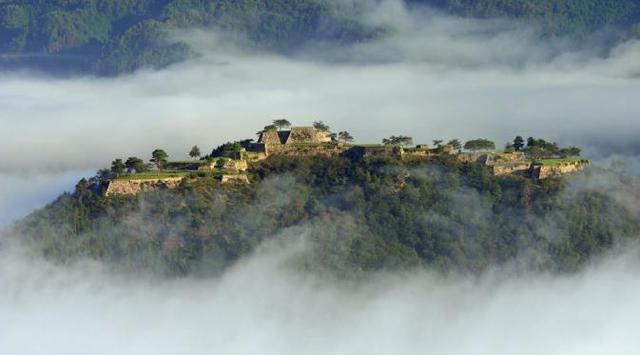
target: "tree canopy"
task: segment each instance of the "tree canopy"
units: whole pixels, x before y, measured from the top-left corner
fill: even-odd
[[[151,161],[152,162],[156,165],[158,169],[163,169],[167,162],[168,155],[164,150],[160,149],[157,149],[152,152],[152,156]]]
[[[273,121],[273,126],[281,130],[285,128],[291,127],[291,123],[287,120],[285,119],[277,119]]]
[[[316,130],[324,132],[328,132],[330,131],[330,127],[322,121],[315,121],[314,123],[313,121],[313,126]]]
[[[126,168],[131,172],[136,171],[134,172],[141,173],[147,170],[147,167],[143,160],[137,157],[130,157],[126,160],[125,164]]]
[[[245,37],[250,45],[283,53],[290,53],[311,41],[330,41],[336,43],[356,43],[379,37],[387,30],[358,21],[359,8],[334,0],[296,0],[241,1],[227,0],[206,1],[198,0],[52,0],[25,0],[9,1],[0,1],[0,65],[10,67],[28,65],[50,70],[84,71],[105,75],[115,75],[144,67],[160,68],[196,55],[197,49],[184,42],[171,41],[169,35],[177,29],[192,28],[216,28]],[[538,24],[545,36],[572,34],[582,35],[608,28],[621,29],[632,35],[640,33],[640,5],[634,0],[406,0],[408,6],[427,5],[436,7],[441,11],[463,16],[485,18],[511,18],[526,19]]]
[[[340,276],[361,274],[365,272],[423,267],[445,271],[481,272],[497,265],[508,265],[522,257],[535,270],[574,270],[626,240],[636,240],[640,234],[640,223],[635,210],[627,208],[624,202],[592,189],[566,191],[569,187],[563,180],[551,179],[537,183],[517,176],[493,177],[480,166],[470,166],[448,155],[428,159],[357,159],[321,156],[309,157],[273,156],[252,167],[253,181],[251,185],[219,185],[209,178],[186,182],[175,190],[149,192],[133,197],[106,198],[92,179],[80,181],[73,193],[66,194],[20,223],[18,232],[50,258],[64,261],[91,258],[111,263],[126,270],[147,270],[174,275],[194,273],[216,273],[254,251],[261,242],[277,238],[281,241],[304,234],[309,244],[304,254],[296,259],[301,268],[328,271]],[[640,180],[611,174],[607,179],[615,180],[621,193],[639,191]],[[549,238],[548,225],[554,226],[553,238]]]
[[[408,146],[413,144],[413,139],[412,137],[400,135],[401,136],[392,136],[388,138],[384,138],[381,142],[385,145],[393,145],[404,146]]]
[[[200,157],[201,156],[201,152],[199,147],[196,145],[192,147],[189,153],[189,156],[194,159],[196,159]]]
[[[494,150],[495,148],[495,144],[494,142],[487,139],[479,138],[468,141],[464,144],[464,148],[465,150],[476,151],[483,151]]]

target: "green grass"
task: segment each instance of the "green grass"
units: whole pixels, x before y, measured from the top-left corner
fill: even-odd
[[[556,165],[575,164],[581,162],[585,162],[587,161],[581,158],[558,158],[556,159],[544,159],[536,160],[535,162],[542,165]]]
[[[355,147],[372,148],[381,148],[386,146],[383,144],[377,144],[373,143],[375,144],[354,144],[350,146]]]
[[[118,177],[117,180],[133,180],[154,179],[160,179],[176,177],[185,177],[191,172],[187,171],[165,170],[163,171],[152,171],[122,176]]]

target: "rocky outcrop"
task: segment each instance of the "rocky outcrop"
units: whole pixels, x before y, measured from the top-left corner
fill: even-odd
[[[182,177],[172,177],[170,178],[150,179],[114,180],[109,182],[105,192],[105,196],[134,195],[143,192],[155,191],[162,189],[174,189],[178,187],[183,179]]]

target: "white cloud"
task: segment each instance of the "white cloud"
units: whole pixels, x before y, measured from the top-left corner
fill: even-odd
[[[595,57],[588,46],[579,47],[566,40],[545,41],[537,39],[532,31],[516,23],[455,19],[425,11],[408,11],[392,0],[363,19],[392,28],[390,35],[375,41],[346,48],[311,48],[296,59],[234,48],[224,39],[212,34],[188,34],[204,53],[203,58],[156,72],[142,71],[133,75],[112,79],[79,77],[63,79],[21,74],[3,74],[0,83],[0,170],[46,167],[95,168],[107,166],[112,159],[136,154],[146,158],[155,147],[165,147],[173,157],[185,157],[189,147],[198,143],[205,151],[227,140],[249,137],[272,119],[285,116],[295,123],[306,124],[321,118],[337,129],[348,129],[359,141],[379,141],[383,136],[401,133],[413,135],[416,142],[428,142],[435,138],[487,136],[501,143],[515,134],[546,136],[577,143],[595,139],[601,141],[627,139],[639,133],[640,102],[635,97],[640,88],[638,57],[640,50],[638,42],[627,42],[612,51],[610,57]]]
[[[635,306],[640,293],[637,255],[622,257],[579,274],[560,276],[538,275],[516,276],[500,272],[478,278],[442,277],[426,273],[399,275],[382,275],[355,284],[334,282],[295,272],[283,265],[293,249],[277,252],[267,249],[241,263],[219,278],[170,280],[111,274],[100,265],[86,263],[65,267],[54,266],[13,251],[0,257],[0,283],[4,286],[0,298],[0,353],[25,355],[82,353],[87,354],[208,354],[213,353],[260,354],[413,354],[420,353],[443,354],[634,354],[640,344],[634,332],[639,313]]]

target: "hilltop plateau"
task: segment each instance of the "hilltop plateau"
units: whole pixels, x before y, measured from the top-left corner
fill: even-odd
[[[291,127],[287,120],[277,120],[259,132],[257,142],[250,139],[227,143],[201,158],[199,146],[191,149],[192,160],[171,162],[162,149],[154,150],[150,164],[136,157],[114,160],[111,169],[100,170],[94,178],[80,180],[73,193],[61,195],[57,200],[15,226],[15,231],[52,260],[67,261],[87,257],[106,261],[119,268],[146,270],[174,275],[220,272],[267,240],[305,240],[310,249],[299,261],[301,267],[344,276],[375,271],[423,267],[445,271],[480,272],[495,265],[518,263],[527,268],[574,271],[590,259],[635,236],[640,230],[638,220],[618,199],[581,185],[580,179],[604,172],[590,166],[576,147],[562,148],[543,139],[517,137],[502,150],[496,152],[494,143],[486,139],[474,139],[463,144],[458,140],[435,140],[433,145],[413,144],[408,136],[391,136],[379,144],[356,144],[348,132],[333,133],[323,122],[315,122],[313,127]],[[554,238],[549,237],[549,227],[554,230]]]

